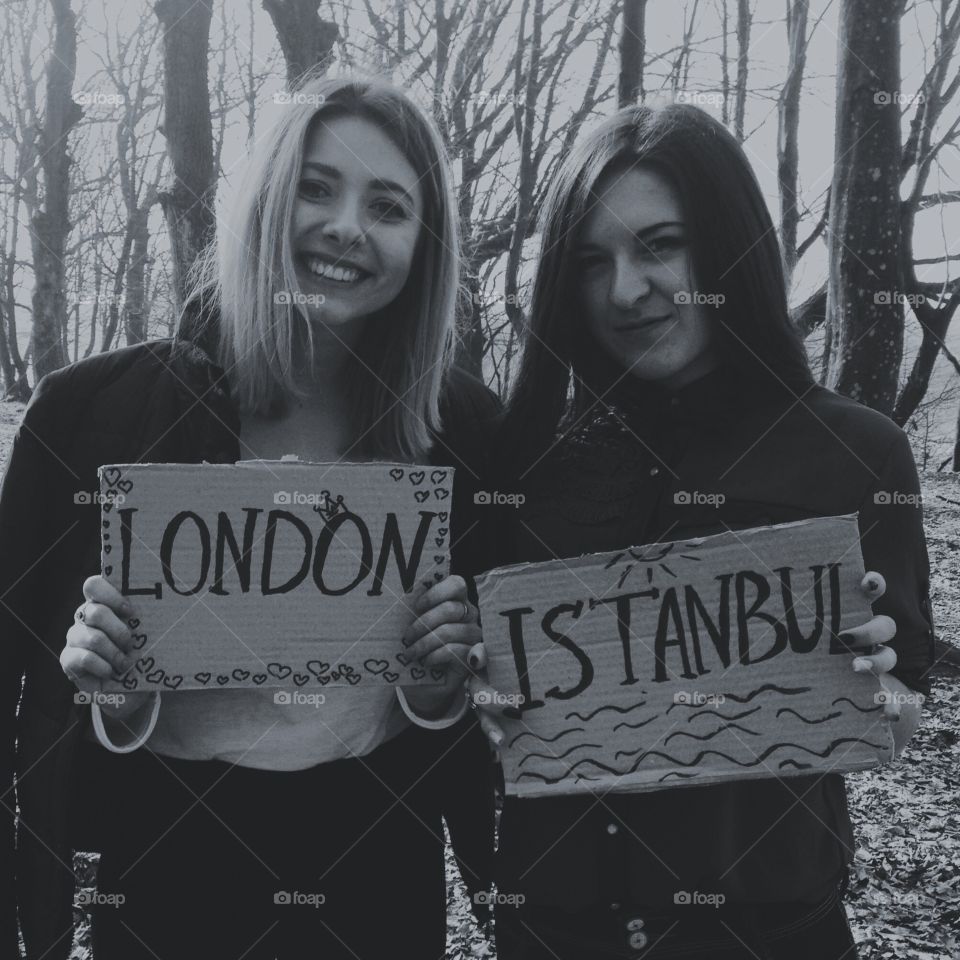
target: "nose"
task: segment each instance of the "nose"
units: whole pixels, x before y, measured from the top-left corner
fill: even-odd
[[[322,228],[322,233],[326,238],[339,245],[349,247],[364,241],[364,233],[359,214],[358,203],[349,197],[344,197],[330,213],[329,217]]]
[[[620,309],[630,309],[639,301],[648,296],[652,289],[652,284],[650,279],[642,265],[628,260],[618,260],[614,265],[613,277],[609,293],[609,297],[611,304]]]

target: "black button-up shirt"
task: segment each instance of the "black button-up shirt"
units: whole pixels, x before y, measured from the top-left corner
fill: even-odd
[[[926,673],[933,660],[932,624],[928,598],[928,563],[922,525],[918,477],[904,432],[882,415],[815,385],[801,394],[757,392],[720,369],[674,393],[630,379],[610,409],[587,420],[549,451],[522,483],[526,501],[521,509],[504,508],[512,545],[503,561],[540,561],[804,519],[858,512],[865,568],[883,573],[888,591],[873,607],[897,621],[895,676],[917,691],[928,692]],[[599,901],[670,905],[677,891],[723,893],[729,902],[815,901],[827,893],[855,849],[841,774],[743,781],[646,793],[506,800],[500,827],[499,890],[525,893],[528,902],[582,907]]]

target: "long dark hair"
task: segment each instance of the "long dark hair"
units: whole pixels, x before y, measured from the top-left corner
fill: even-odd
[[[597,182],[608,172],[639,165],[652,168],[670,181],[679,195],[690,240],[693,270],[699,289],[723,294],[726,300],[710,314],[718,320],[717,348],[724,363],[750,384],[801,393],[813,383],[802,341],[790,320],[779,244],[772,220],[747,157],[734,137],[705,111],[686,103],[659,107],[631,106],[620,110],[574,144],[549,187],[540,215],[541,249],[535,277],[531,312],[522,360],[503,425],[504,452],[513,476],[519,476],[549,448],[566,411],[576,423],[608,390],[614,365],[603,357],[600,346],[589,336],[581,313],[577,269],[573,254],[579,230],[594,201]]]

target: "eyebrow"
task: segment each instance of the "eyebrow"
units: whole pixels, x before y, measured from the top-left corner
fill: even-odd
[[[414,199],[410,193],[399,184],[393,181],[378,178],[369,181],[368,185],[374,189],[385,190],[402,194],[412,206],[415,206]],[[315,161],[305,161],[302,165],[304,169],[311,168],[333,179],[339,180],[343,177],[338,169]]]
[[[661,229],[668,227],[685,227],[684,223],[680,221],[668,221],[657,222],[633,233],[634,238],[641,240],[645,237]],[[599,245],[590,243],[578,243],[575,249],[582,250],[592,248],[600,249]]]

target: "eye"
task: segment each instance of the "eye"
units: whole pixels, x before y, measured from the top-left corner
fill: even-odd
[[[594,271],[600,267],[604,261],[602,257],[597,255],[580,257],[576,262],[579,269],[583,271]]]
[[[384,198],[376,201],[371,205],[372,209],[377,213],[378,220],[403,220],[409,217],[408,211],[403,205],[395,201]]]
[[[675,252],[686,247],[686,238],[680,235],[665,235],[657,237],[645,242],[641,241],[639,245],[642,253],[649,253],[655,255]]]
[[[330,191],[326,184],[321,181],[309,180],[302,180],[299,185],[299,193],[308,199],[317,199],[330,195]]]

